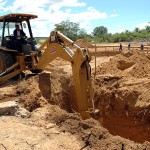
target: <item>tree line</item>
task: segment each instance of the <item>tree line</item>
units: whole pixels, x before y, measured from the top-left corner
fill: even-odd
[[[143,29],[135,28],[134,31],[125,30],[124,32],[112,34],[110,33],[108,33],[108,31],[107,27],[101,26],[95,27],[92,33],[90,34],[87,33],[84,29],[80,29],[79,24],[79,23],[70,22],[69,20],[65,21],[60,22],[62,23],[56,24],[55,25],[55,31],[59,31],[61,32],[68,37],[74,41],[75,41],[78,39],[84,39],[90,42],[93,41],[97,42],[95,43],[108,42],[114,43],[119,42],[128,42],[135,41],[139,39],[149,39],[150,37],[150,26],[146,26],[145,29]]]

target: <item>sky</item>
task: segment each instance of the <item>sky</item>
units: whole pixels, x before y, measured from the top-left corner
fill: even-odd
[[[81,29],[85,29],[88,34],[92,33],[95,27],[103,26],[107,27],[109,33],[118,33],[122,32],[126,30],[133,31],[137,27],[141,29],[145,27],[146,25],[150,25],[150,0],[93,0],[0,0],[0,17],[9,13],[28,13],[38,15],[38,19],[31,20],[32,28],[34,36],[49,36],[50,32],[56,27],[54,25],[64,21],[68,20],[72,22],[79,23]]]

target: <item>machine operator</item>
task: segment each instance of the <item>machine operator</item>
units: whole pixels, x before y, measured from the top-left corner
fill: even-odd
[[[24,38],[26,35],[23,30],[20,29],[18,24],[16,24],[15,27],[15,29],[13,33],[14,37],[14,47],[17,51],[18,50],[19,53],[21,53],[22,48],[22,44],[27,44],[27,42]]]

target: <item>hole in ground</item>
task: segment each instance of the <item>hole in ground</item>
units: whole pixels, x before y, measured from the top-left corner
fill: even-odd
[[[150,121],[146,117],[144,118],[136,116],[133,117],[132,114],[134,112],[131,112],[128,114],[121,112],[120,112],[115,111],[110,113],[106,112],[105,113],[103,112],[100,120],[99,120],[103,127],[107,128],[109,132],[113,135],[118,135],[127,139],[129,139],[136,142],[141,143],[145,142],[146,141],[150,141]],[[143,115],[144,117],[144,114]]]
[[[139,143],[142,143],[146,141],[150,141],[150,120],[148,119],[150,116],[150,114],[147,110],[147,114],[142,110],[135,110],[125,111],[129,108],[123,107],[126,105],[123,103],[118,103],[115,98],[113,93],[106,93],[99,92],[96,96],[98,102],[97,107],[101,112],[100,113],[101,115],[99,119],[98,119],[102,126],[108,129],[109,132],[113,135],[118,135],[122,137],[126,138]],[[54,92],[55,96],[51,95],[51,101],[52,101],[54,96],[54,102],[62,108],[70,112],[70,110],[66,106],[70,105],[68,102],[70,99],[69,95],[70,91],[69,86],[70,82],[70,78],[66,78],[62,79],[62,78],[59,79],[61,84],[58,84],[58,77],[56,78],[52,77],[53,84],[52,89],[52,95]],[[134,95],[130,94],[129,95],[130,99],[132,96],[135,100],[138,96],[139,95],[135,92],[134,91]],[[106,108],[106,107],[109,103],[111,108]],[[113,78],[113,80],[119,80],[114,78]],[[99,98],[100,99],[102,100],[100,102]],[[55,86],[53,85],[56,84]]]
[[[136,105],[138,101],[141,96],[141,90],[140,92],[138,88],[137,90],[133,85],[129,87],[121,87],[120,84],[127,81],[124,81],[118,78],[118,79],[108,77],[107,80],[103,77],[98,77],[100,78],[96,78],[95,83],[95,98],[94,96],[96,108],[100,110],[100,116],[98,120],[104,128],[108,129],[109,132],[113,135],[118,135],[124,138],[140,143],[142,143],[146,141],[150,141],[150,114],[149,112],[150,108],[146,107],[146,105],[144,105],[145,100],[143,99],[142,98],[143,103],[142,107],[137,107]]]

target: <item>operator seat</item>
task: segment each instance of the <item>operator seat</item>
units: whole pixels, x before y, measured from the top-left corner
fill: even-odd
[[[4,46],[10,49],[14,49],[14,43],[13,45],[14,40],[14,36],[6,36],[4,37],[3,46]]]

